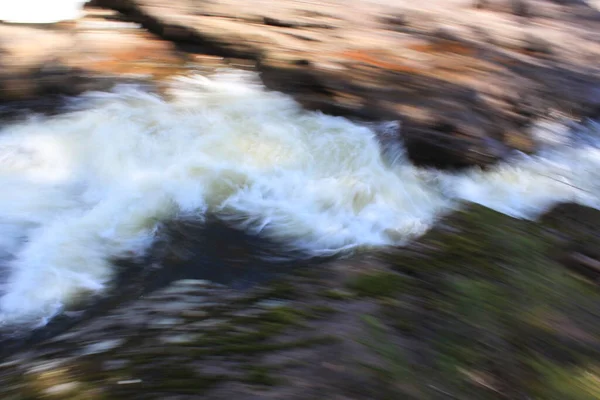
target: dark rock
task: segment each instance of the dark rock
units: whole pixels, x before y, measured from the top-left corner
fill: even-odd
[[[569,268],[594,281],[600,283],[600,232],[598,228],[600,224],[600,211],[589,207],[568,203],[558,205],[542,217],[541,224],[551,230],[552,233],[558,237],[559,241],[554,250],[555,258]]]

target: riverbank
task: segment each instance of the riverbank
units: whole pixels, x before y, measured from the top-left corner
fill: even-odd
[[[577,248],[584,241],[589,246],[598,241],[594,225],[600,215],[597,211],[577,206],[562,206],[547,214],[540,224],[517,220],[478,206],[468,206],[409,247],[373,253],[312,268],[304,268],[265,286],[242,292],[199,280],[182,280],[75,328],[67,333],[14,356],[1,365],[2,392],[6,398],[99,399],[174,399],[178,398],[227,399],[305,399],[338,398],[351,399],[422,398],[501,399],[592,399],[600,394],[597,381],[600,322],[595,312],[600,300],[596,282],[600,273],[587,263],[560,263],[578,254],[590,258],[598,256]]]
[[[58,186],[62,216],[56,221],[97,221],[67,232],[51,221],[45,243],[25,262],[51,273],[29,275],[41,285],[21,285],[40,297],[68,266],[68,280],[98,259],[105,268],[96,281],[103,283],[115,270],[116,284],[103,303],[81,304],[27,342],[7,340],[0,366],[0,397],[8,399],[389,399],[592,399],[600,396],[598,354],[600,347],[599,292],[598,211],[577,204],[558,205],[536,222],[514,218],[465,201],[461,210],[433,215],[428,208],[431,190],[436,200],[476,200],[516,216],[534,218],[539,210],[558,201],[596,202],[595,149],[559,153],[598,136],[580,133],[596,125],[569,130],[562,124],[535,129],[543,120],[584,120],[598,113],[598,11],[585,2],[434,2],[418,9],[378,2],[321,2],[316,8],[294,0],[265,5],[231,2],[159,5],[151,0],[99,0],[81,21],[50,27],[0,26],[4,75],[0,77],[3,121],[18,121],[36,111],[56,115],[72,104],[62,96],[131,82],[150,90],[109,95],[88,113],[31,123],[13,142],[16,170],[6,174],[6,205],[27,205],[35,196],[23,196],[14,182],[32,182],[35,195]],[[300,111],[284,96],[265,97],[262,88],[225,79],[235,90],[220,92],[204,79],[183,81],[180,88],[215,95],[206,102],[191,103],[166,93],[170,77],[214,70],[224,66],[259,71],[268,88],[291,93],[304,107],[372,122],[400,120],[372,134],[365,127]],[[268,242],[279,237],[327,255],[344,247],[360,247],[361,252],[338,259],[307,259],[290,253],[287,241]],[[183,207],[195,212],[206,197],[208,210],[232,223],[211,225],[172,219]],[[126,236],[138,227],[146,237],[160,237],[145,258],[114,260],[105,254],[135,255],[137,236]],[[494,169],[491,165],[515,151],[534,152],[544,143],[550,157],[519,158]],[[27,157],[59,167],[55,185],[47,185],[47,168],[33,168],[24,180],[14,177],[33,165]],[[412,162],[443,167],[443,172],[419,170],[401,160],[401,138]],[[448,170],[475,165],[487,167],[452,177]],[[398,246],[408,231],[413,239],[432,226],[430,231],[407,247]],[[220,214],[225,197],[238,213]],[[41,135],[42,141],[19,142],[28,134]],[[34,208],[10,215],[38,216]],[[79,242],[79,252],[60,252]],[[227,95],[236,97],[235,107],[228,108]],[[202,136],[212,140],[192,148]],[[84,153],[71,150],[81,140]],[[249,170],[235,169],[246,162]]]
[[[534,152],[539,146],[531,127],[542,120],[595,118],[600,108],[600,74],[597,67],[600,56],[600,11],[586,2],[519,1],[523,8],[512,8],[507,1],[478,2],[458,0],[413,5],[409,2],[352,1],[341,6],[335,0],[307,4],[293,0],[246,5],[236,1],[159,4],[150,0],[96,0],[87,7],[85,18],[49,28],[13,26],[1,26],[3,74],[0,78],[0,99],[9,100],[38,99],[49,94],[74,94],[93,89],[104,89],[124,80],[155,84],[164,78],[196,68],[228,66],[259,71],[267,87],[292,95],[306,108],[373,121],[402,121],[401,134],[413,163],[448,168],[492,164],[514,151]],[[37,109],[49,108],[49,101]]]
[[[350,2],[334,0],[315,2],[287,1],[246,3],[234,0],[222,2],[171,2],[167,5],[153,0],[95,0],[96,4],[122,11],[127,18],[140,24],[161,37],[178,44],[187,51],[245,60],[257,69],[268,87],[292,95],[307,108],[321,110],[328,113],[374,120],[402,120],[402,136],[412,161],[417,164],[448,168],[490,164],[508,155],[512,149],[528,152],[536,151],[537,144],[529,129],[539,120],[559,115],[573,119],[597,116],[600,105],[600,74],[597,67],[600,55],[600,12],[589,3],[578,1],[497,1],[447,0],[422,3],[354,0]]]

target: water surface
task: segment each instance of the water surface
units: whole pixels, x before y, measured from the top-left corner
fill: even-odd
[[[77,110],[59,115],[33,118],[4,126],[0,134],[0,183],[5,190],[0,198],[0,256],[3,281],[0,300],[0,321],[5,324],[43,322],[77,299],[105,291],[115,279],[119,259],[143,261],[170,221],[189,221],[200,226],[210,220],[277,245],[278,250],[267,255],[292,255],[294,259],[337,255],[366,248],[403,244],[427,231],[439,217],[451,211],[462,200],[474,201],[519,218],[534,218],[557,202],[572,201],[598,207],[600,153],[594,133],[559,130],[551,126],[538,128],[546,147],[536,156],[521,155],[486,172],[475,169],[455,174],[416,168],[404,156],[400,141],[380,139],[396,132],[393,122],[375,129],[341,118],[305,111],[288,96],[265,90],[252,74],[226,70],[210,77],[196,76],[175,79],[167,96],[160,96],[132,86],[120,86],[112,92],[87,94],[76,101]],[[217,251],[220,242],[207,240],[194,248],[195,257]],[[203,275],[211,276],[205,265]]]

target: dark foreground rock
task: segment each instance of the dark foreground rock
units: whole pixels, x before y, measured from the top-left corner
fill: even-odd
[[[95,0],[96,4],[117,9],[159,35],[182,45],[186,50],[248,60],[257,67],[269,87],[292,94],[305,106],[327,112],[376,120],[399,120],[403,122],[402,132],[411,157],[418,163],[449,167],[490,163],[505,155],[510,149],[533,151],[536,144],[528,132],[528,126],[555,111],[574,118],[596,115],[600,110],[600,84],[598,67],[600,59],[600,12],[586,1],[518,0],[441,0],[421,2],[407,1],[329,0],[310,2],[296,0],[274,1],[228,1]]]
[[[62,335],[9,357],[0,366],[0,392],[3,399],[342,399],[594,399],[600,397],[600,291],[594,279],[563,265],[555,248],[569,248],[581,238],[574,233],[600,217],[600,212],[567,204],[552,211],[541,224],[517,220],[479,206],[469,206],[442,221],[438,227],[407,248],[389,250],[302,270],[263,287],[241,292],[200,280],[181,280],[129,304],[123,304],[109,314],[81,324]],[[586,218],[572,218],[575,213]]]

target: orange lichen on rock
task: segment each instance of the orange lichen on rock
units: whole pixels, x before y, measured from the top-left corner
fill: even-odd
[[[370,54],[366,51],[356,50],[351,51],[347,51],[342,53],[342,57],[346,59],[379,67],[388,70],[397,72],[416,73],[422,73],[419,69],[402,63],[386,61],[371,52]]]

